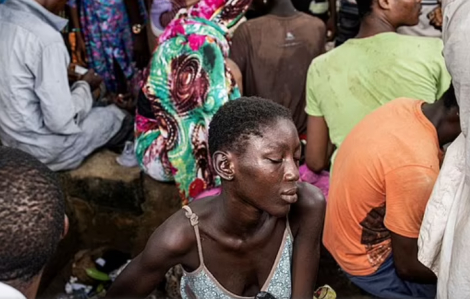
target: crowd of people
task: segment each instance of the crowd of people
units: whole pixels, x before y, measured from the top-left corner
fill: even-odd
[[[470,296],[467,241],[470,186],[470,157],[467,146],[470,82],[468,54],[470,47],[470,0],[263,0],[105,0],[0,0],[0,209],[0,298],[35,299],[43,270],[68,230],[64,193],[55,172],[78,168],[88,156],[104,148],[119,152],[132,141],[136,165],[155,180],[176,183],[183,207],[157,228],[144,249],[125,268],[107,292],[107,298],[145,298],[163,282],[169,269],[180,265],[184,269],[180,284],[181,298],[314,298],[321,249],[324,245],[348,280],[374,298],[465,298]]]

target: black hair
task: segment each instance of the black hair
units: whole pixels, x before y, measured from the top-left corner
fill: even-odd
[[[65,205],[63,193],[60,187],[59,180],[53,172],[35,158],[19,150],[0,146],[0,264],[0,281],[15,281],[28,283],[39,274],[54,253],[64,230],[64,223]]]
[[[251,135],[262,137],[262,129],[270,125],[275,121],[279,119],[286,119],[292,121],[292,117],[290,111],[286,108],[272,101],[256,97],[241,97],[243,98],[228,102],[223,106],[219,110],[214,116],[210,124],[209,135],[209,147],[212,154],[219,150],[225,150],[229,149],[239,153],[243,152],[244,145]]]
[[[357,5],[359,13],[359,17],[362,19],[372,13],[372,9],[373,3],[375,0],[357,0]]]
[[[454,88],[452,84],[451,84],[449,88],[443,95],[441,98],[444,102],[444,106],[448,109],[455,108],[453,107],[458,107],[458,103],[456,97]]]

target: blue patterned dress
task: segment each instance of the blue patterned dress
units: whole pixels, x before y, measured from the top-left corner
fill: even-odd
[[[79,9],[81,28],[86,44],[89,67],[95,70],[103,79],[109,91],[116,92],[117,88],[113,59],[118,63],[127,79],[132,79],[135,73],[135,67],[132,62],[133,60],[133,39],[130,22],[125,5],[124,0],[68,0],[68,6]],[[147,18],[144,0],[134,0],[139,2],[142,17],[145,22]]]

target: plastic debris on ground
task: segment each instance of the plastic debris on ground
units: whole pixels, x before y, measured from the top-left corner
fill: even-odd
[[[110,250],[101,248],[93,251],[88,250],[80,251],[75,255],[72,267],[72,275],[65,287],[65,294],[59,296],[57,299],[95,299],[104,297],[111,284],[130,262],[130,255],[116,250]]]

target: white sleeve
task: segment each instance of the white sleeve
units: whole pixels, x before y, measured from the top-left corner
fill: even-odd
[[[78,133],[81,131],[78,125],[80,119],[84,118],[90,112],[93,101],[89,86],[84,82],[80,82],[74,85],[74,92],[70,91],[68,79],[67,68],[69,61],[69,57],[64,44],[60,43],[54,43],[44,48],[34,71],[35,77],[35,91],[40,101],[40,105],[45,125],[52,132],[65,135]]]

